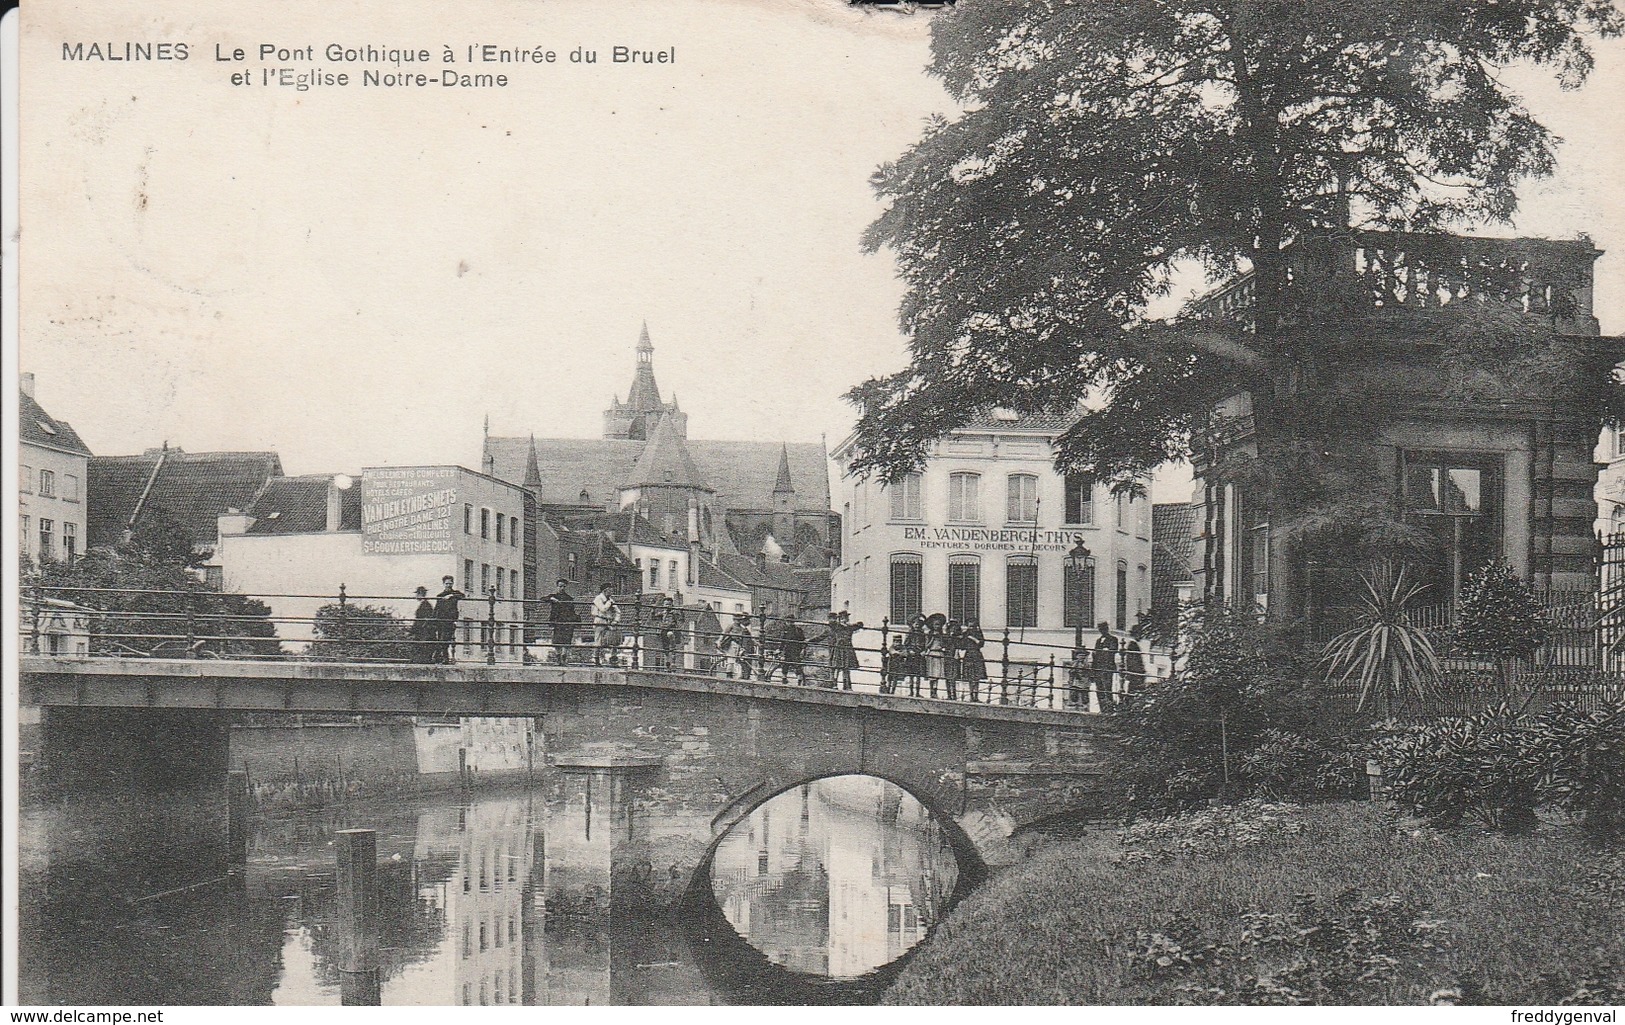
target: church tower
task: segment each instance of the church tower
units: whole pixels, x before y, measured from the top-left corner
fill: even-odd
[[[668,419],[680,437],[686,438],[687,417],[679,410],[675,397],[669,402],[662,402],[652,365],[653,347],[645,320],[637,344],[634,378],[624,403],[612,396],[611,407],[604,412],[604,439],[647,441],[652,437],[657,420]]]

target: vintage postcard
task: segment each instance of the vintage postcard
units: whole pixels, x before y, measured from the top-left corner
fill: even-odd
[[[936,4],[787,0],[290,0],[281,4],[27,0],[14,16],[6,232],[8,497],[6,709],[6,1002],[160,1022],[198,1006],[1132,1005],[1206,1016],[1233,1005],[1471,1005],[1507,1022],[1611,1022],[1625,999],[1625,196],[1625,6],[1611,0],[973,0]]]

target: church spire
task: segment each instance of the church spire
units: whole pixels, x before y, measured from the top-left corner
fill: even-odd
[[[645,320],[637,345],[637,356],[634,380],[628,394],[626,406],[635,413],[644,413],[660,411],[662,405],[652,366],[653,347]]]
[[[781,455],[778,468],[776,482],[772,493],[776,495],[783,493],[795,494],[795,488],[792,482],[788,457],[787,445],[781,442]]]

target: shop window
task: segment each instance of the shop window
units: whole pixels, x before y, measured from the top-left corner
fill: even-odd
[[[975,473],[960,472],[949,475],[949,520],[956,522],[981,522],[983,518],[980,489],[980,475]]]
[[[911,555],[892,556],[890,567],[890,620],[892,624],[903,625],[909,623],[922,613],[923,600],[922,591],[923,565],[920,557]]]
[[[1033,474],[1011,474],[1007,480],[1007,522],[1014,524],[1036,524],[1038,516],[1038,478]]]
[[[1013,628],[1036,628],[1038,624],[1038,597],[1037,593],[1038,569],[1036,560],[1029,556],[1015,556],[1008,560],[1006,566],[1006,625]]]
[[[1469,575],[1500,556],[1502,475],[1500,456],[1406,452],[1404,459],[1403,498],[1406,521],[1425,530],[1432,538],[1431,550],[1419,568],[1422,583],[1430,588],[1423,600],[1428,604],[1453,602]]]
[[[921,476],[916,473],[911,473],[886,487],[890,502],[890,519],[895,520],[919,520],[923,518],[923,512],[921,494]]]
[[[973,556],[957,556],[950,559],[948,567],[948,618],[963,623],[980,618],[980,562]]]

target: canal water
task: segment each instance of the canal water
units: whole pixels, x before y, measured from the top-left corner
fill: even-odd
[[[904,955],[922,940],[955,897],[961,871],[939,823],[903,790],[873,777],[847,776],[813,782],[771,798],[730,827],[680,906],[665,912],[623,908],[604,897],[614,884],[602,847],[580,841],[595,823],[544,799],[541,789],[435,796],[255,817],[244,871],[229,876],[217,803],[147,794],[37,804],[23,809],[19,967],[24,1004],[338,1004],[342,1000],[333,838],[340,829],[376,829],[378,857],[378,992],[384,1005],[494,1005],[851,1003],[876,1000]],[[637,826],[657,834],[665,827],[656,812]]]

